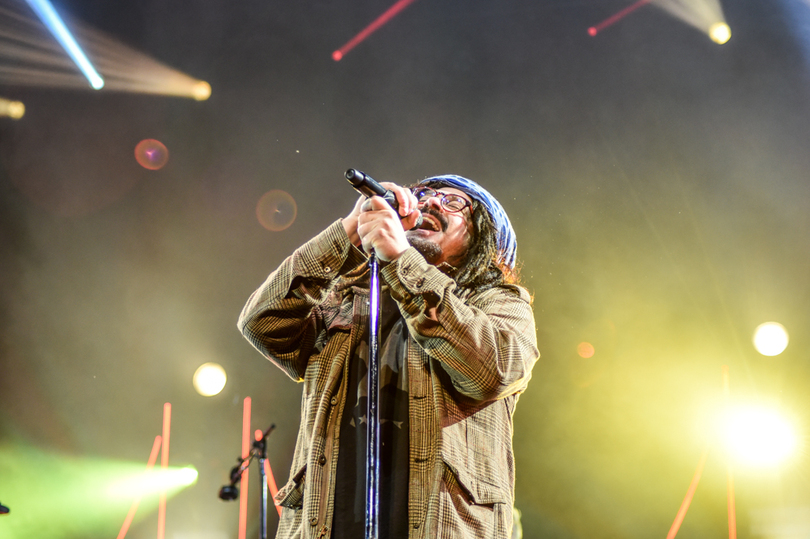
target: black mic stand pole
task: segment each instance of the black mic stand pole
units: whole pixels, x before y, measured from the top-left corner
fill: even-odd
[[[237,458],[239,464],[230,471],[230,481],[229,485],[223,486],[219,492],[219,498],[225,501],[232,501],[237,499],[239,495],[239,491],[236,484],[241,478],[243,472],[247,469],[254,458],[258,458],[259,466],[260,467],[259,474],[261,485],[260,522],[260,539],[267,539],[267,508],[268,494],[267,479],[264,465],[267,458],[267,438],[271,432],[275,429],[275,425],[271,424],[269,428],[263,432],[261,439],[253,441],[252,449],[248,456],[244,458]]]
[[[367,382],[368,380],[367,412],[366,477],[366,510],[365,539],[378,539],[379,535],[380,436],[379,407],[379,361],[380,299],[381,292],[379,278],[379,263],[373,250],[369,257],[370,281],[369,355]]]
[[[254,441],[253,446],[255,452],[257,453],[259,465],[259,474],[261,485],[260,522],[260,539],[267,539],[267,512],[268,492],[267,477],[265,467],[265,463],[267,459],[267,445],[266,441],[269,434],[276,427],[272,423],[266,432],[264,432],[261,439]]]

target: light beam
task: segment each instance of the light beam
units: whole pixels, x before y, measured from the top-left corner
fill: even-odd
[[[638,0],[637,2],[623,9],[594,26],[590,27],[588,30],[589,35],[596,36],[598,32],[614,24],[634,11],[646,4],[650,3],[651,0]]]
[[[86,88],[87,84],[83,76],[77,71],[63,50],[48,33],[37,17],[27,9],[17,9],[9,6],[0,8],[0,47],[4,54],[0,56],[0,84],[61,88]],[[206,82],[189,76],[121,43],[112,37],[66,17],[68,23],[89,57],[93,58],[93,65],[103,79],[104,90],[184,97],[202,101],[211,97],[211,86]],[[25,0],[31,4],[35,0]]]
[[[104,86],[104,80],[97,72],[60,17],[48,0],[26,0],[30,6],[57,40],[62,46],[87,79],[92,87],[97,90]]]
[[[603,30],[619,21],[634,11],[646,4],[652,4],[664,10],[684,22],[707,34],[715,43],[724,44],[731,38],[731,30],[725,21],[719,0],[639,0],[628,6],[594,26],[588,27],[588,34],[593,37]]]
[[[369,25],[340,48],[332,53],[332,57],[335,62],[339,61],[350,51],[382,26],[391,20],[395,16],[409,5],[416,0],[399,0]]]

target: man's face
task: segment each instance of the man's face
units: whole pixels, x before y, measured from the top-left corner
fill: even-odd
[[[464,261],[471,239],[472,232],[471,215],[471,204],[461,211],[453,212],[442,207],[441,199],[444,194],[458,195],[471,202],[470,197],[461,190],[450,187],[432,188],[438,192],[437,196],[427,198],[421,202],[419,207],[423,217],[422,227],[407,232],[406,236],[410,244],[425,257],[428,262],[437,266],[445,262],[456,267]]]

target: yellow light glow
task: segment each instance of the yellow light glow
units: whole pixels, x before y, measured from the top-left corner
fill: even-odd
[[[13,101],[1,98],[0,99],[0,116],[6,116],[16,120],[22,118],[25,112],[25,107],[23,103],[19,101]]]
[[[213,363],[205,363],[198,368],[193,376],[193,384],[198,393],[204,396],[214,396],[221,392],[227,382],[227,377],[224,369],[219,364]]]
[[[792,454],[797,444],[797,437],[791,424],[776,411],[765,408],[752,406],[735,409],[728,412],[725,418],[723,429],[728,450],[736,459],[748,464],[764,466],[775,464],[784,460]]]
[[[210,84],[204,81],[199,81],[192,87],[192,97],[198,101],[202,101],[206,100],[210,97],[211,93],[211,88]]]
[[[783,352],[787,347],[789,340],[788,332],[785,327],[778,323],[774,322],[767,322],[758,326],[755,330],[753,340],[754,346],[759,353],[766,356],[775,356]]]
[[[726,23],[722,22],[715,22],[709,29],[709,35],[712,40],[718,44],[724,44],[729,41],[731,36],[731,32],[730,28]]]
[[[166,470],[154,470],[137,475],[111,485],[107,488],[107,495],[114,497],[130,498],[174,490],[188,486],[196,482],[198,475],[197,470],[192,467],[172,468]]]

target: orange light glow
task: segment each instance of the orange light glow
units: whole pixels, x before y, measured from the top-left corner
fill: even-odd
[[[595,354],[595,350],[594,346],[590,343],[586,342],[581,342],[577,347],[577,352],[580,357],[585,358],[591,358]]]

